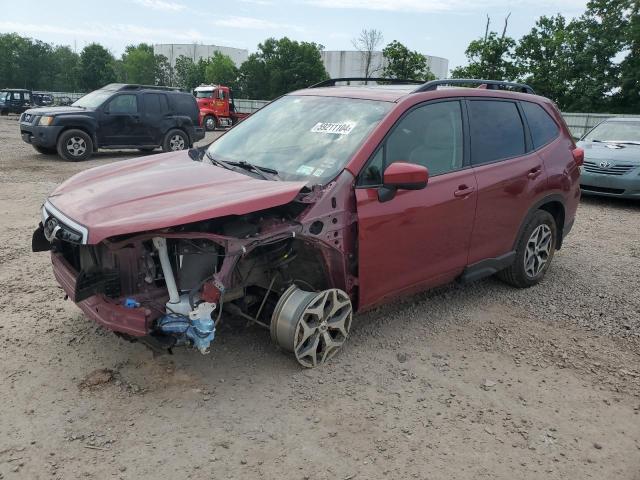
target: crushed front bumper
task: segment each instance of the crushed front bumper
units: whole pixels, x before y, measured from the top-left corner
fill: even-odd
[[[152,323],[157,316],[153,315],[152,311],[146,308],[127,308],[99,293],[75,304],[90,318],[107,329],[137,337],[147,336],[150,332]],[[60,253],[52,252],[51,254],[54,276],[69,298],[75,302],[76,281],[79,275]]]

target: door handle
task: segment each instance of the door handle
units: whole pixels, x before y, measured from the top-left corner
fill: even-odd
[[[475,189],[474,187],[470,187],[466,185],[460,185],[456,191],[454,191],[454,196],[459,198],[461,197],[465,197],[471,194]]]
[[[542,172],[542,170],[540,166],[538,166],[533,168],[528,172],[528,174],[527,175],[529,179],[533,179],[532,180],[538,177]]]

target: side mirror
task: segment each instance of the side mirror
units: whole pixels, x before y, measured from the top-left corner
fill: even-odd
[[[395,195],[398,190],[419,190],[425,188],[428,182],[429,175],[427,167],[406,162],[399,161],[390,164],[383,173],[383,185],[378,192],[378,197],[379,201],[384,202],[391,200]]]

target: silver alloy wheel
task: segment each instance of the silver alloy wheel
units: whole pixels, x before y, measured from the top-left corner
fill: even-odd
[[[206,118],[205,123],[205,128],[209,131],[211,131],[215,129],[216,123],[214,118],[210,116]]]
[[[305,292],[293,284],[281,297],[274,311],[271,323],[271,336],[283,348],[294,353],[297,360],[302,366],[310,368],[323,364],[335,355],[347,339],[351,326],[353,313],[351,301],[347,294],[343,291],[338,289],[330,289],[319,292]]]
[[[547,224],[542,224],[534,229],[527,243],[524,258],[524,269],[527,276],[534,279],[544,268],[548,261],[551,252],[552,242],[552,232],[550,228]]]
[[[170,150],[174,151],[183,150],[185,147],[185,142],[183,136],[179,134],[175,134],[170,138],[169,142]]]
[[[73,156],[76,157],[82,156],[86,152],[87,146],[85,140],[81,137],[77,136],[73,136],[67,141],[66,146],[67,151]]]

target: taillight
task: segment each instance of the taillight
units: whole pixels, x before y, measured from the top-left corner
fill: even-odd
[[[572,154],[575,162],[577,166],[582,166],[584,162],[584,150],[581,148],[577,147],[572,150]]]

